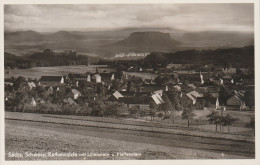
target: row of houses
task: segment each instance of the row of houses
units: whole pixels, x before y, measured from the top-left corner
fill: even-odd
[[[112,73],[114,72],[110,73],[105,73],[87,74],[73,74],[73,78],[76,82],[76,85],[81,81],[93,82],[98,83],[102,83],[104,81],[113,81],[115,78],[116,73]],[[39,78],[39,83],[43,85],[52,86],[56,86],[60,85],[65,84],[66,79],[68,79],[68,77],[66,76],[41,76],[40,80]]]
[[[160,94],[155,92],[134,92],[120,91],[116,91],[106,100],[109,101],[123,103],[127,108],[138,107],[139,107],[140,110],[149,110],[150,108],[150,103],[152,102],[156,104],[157,105],[164,103],[164,102]]]

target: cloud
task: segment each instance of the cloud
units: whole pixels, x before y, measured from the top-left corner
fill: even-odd
[[[5,30],[13,31],[22,30],[48,31],[69,30],[76,30],[81,29],[85,30],[99,28],[117,28],[141,26],[161,26],[177,28],[185,30],[232,30],[232,26],[234,30],[247,31],[252,31],[254,23],[253,12],[253,4],[142,4],[120,5],[107,5],[103,4],[99,5],[86,4],[78,5],[49,5],[5,5],[4,10],[5,26]]]

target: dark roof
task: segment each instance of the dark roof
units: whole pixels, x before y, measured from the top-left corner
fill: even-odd
[[[125,104],[145,104],[145,105],[149,104],[152,100],[152,98],[150,97],[140,97],[128,98],[122,97],[124,98],[119,98],[118,101]]]
[[[136,92],[124,91],[120,91],[121,94],[125,97],[138,97],[145,96],[149,96],[152,94],[149,92]]]
[[[101,77],[111,77],[113,73],[99,73]]]
[[[88,74],[73,74],[74,78],[87,78],[88,76]]]
[[[141,91],[144,92],[153,92],[158,90],[162,90],[165,91],[166,87],[165,85],[161,85],[151,84],[145,84],[141,85]]]
[[[103,78],[111,78],[114,73],[115,78],[116,77],[116,73],[114,72],[108,72],[110,73],[102,72],[104,73],[99,73],[99,75]]]
[[[62,77],[63,76],[41,76],[40,80],[38,81],[51,81],[60,82]]]

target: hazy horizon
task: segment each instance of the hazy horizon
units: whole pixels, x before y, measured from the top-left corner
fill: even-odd
[[[94,5],[89,4],[79,5],[4,5],[4,28],[5,32],[22,31],[30,31],[30,30],[42,33],[49,33],[61,31],[80,31],[84,32],[91,31],[104,31],[129,28],[169,28],[184,31],[225,31],[248,32],[254,32],[254,8],[253,4],[230,4],[225,4],[128,4],[112,5],[108,4]]]

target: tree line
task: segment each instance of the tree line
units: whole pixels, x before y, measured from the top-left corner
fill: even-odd
[[[88,65],[89,61],[88,56],[78,54],[76,51],[63,52],[57,53],[49,49],[47,49],[42,52],[36,52],[29,56],[21,56],[19,57],[9,53],[5,52],[5,68],[12,68],[25,69],[35,67],[57,66],[80,65]]]

